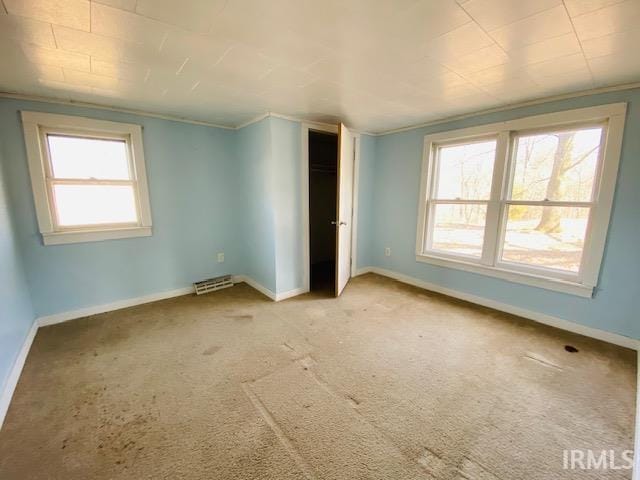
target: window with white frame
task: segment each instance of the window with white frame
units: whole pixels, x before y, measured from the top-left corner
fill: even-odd
[[[45,245],[103,240],[151,235],[151,217],[140,126],[79,117],[31,112],[22,112],[22,118],[37,216],[41,234]]]
[[[591,296],[597,280],[605,244],[617,173],[626,108],[626,104],[614,104],[524,118],[511,121],[426,136],[416,250],[417,260],[497,277],[512,281],[584,296]]]

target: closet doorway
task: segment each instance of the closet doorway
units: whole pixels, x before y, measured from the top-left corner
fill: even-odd
[[[325,292],[333,297],[335,290],[336,260],[336,225],[338,170],[338,134],[329,132],[309,130],[308,136],[309,186],[309,210],[310,286],[310,291]]]

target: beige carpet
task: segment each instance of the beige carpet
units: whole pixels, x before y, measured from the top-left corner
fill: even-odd
[[[309,294],[275,304],[244,284],[201,297],[186,296],[43,328],[38,332],[0,436],[0,479],[27,479],[438,479],[475,480],[630,479],[630,470],[564,471],[563,449],[632,449],[636,381],[635,352],[437,295],[370,274],[354,279],[339,300]],[[572,354],[563,348],[570,343],[580,351]]]

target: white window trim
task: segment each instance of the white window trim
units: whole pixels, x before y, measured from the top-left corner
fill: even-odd
[[[152,235],[152,221],[142,139],[142,127],[139,125],[99,120],[83,117],[23,111],[21,113],[31,181],[39,229],[45,245],[54,245],[146,236]],[[46,162],[48,162],[45,141],[43,135],[44,131],[49,131],[124,138],[129,145],[134,177],[133,182],[137,199],[138,215],[138,223],[133,225],[101,225],[77,228],[56,228],[54,220],[55,216],[47,185]]]
[[[614,195],[621,150],[627,103],[616,103],[534,116],[424,136],[424,142],[416,242],[416,261],[494,277],[509,281],[546,289],[591,298],[597,283],[604,251]],[[604,143],[594,188],[594,202],[587,230],[581,269],[578,275],[565,278],[544,275],[544,269],[499,262],[500,238],[502,221],[500,212],[489,213],[489,209],[500,209],[509,186],[510,176],[509,169],[513,161],[510,157],[510,138],[513,131],[552,128],[583,124],[606,122]],[[488,203],[485,245],[481,260],[432,251],[424,251],[428,221],[428,199],[433,183],[434,148],[437,144],[478,139],[491,136],[497,137],[496,157],[490,199]],[[498,219],[490,224],[490,218]]]

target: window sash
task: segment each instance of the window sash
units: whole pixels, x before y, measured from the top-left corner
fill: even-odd
[[[437,200],[452,203],[459,200],[464,201],[468,200],[473,202],[482,201],[489,201],[491,197],[480,199],[463,199],[461,198],[449,199],[442,197],[436,197],[437,185],[441,164],[440,157],[440,153],[443,148],[475,144],[490,141],[496,141],[496,153],[499,147],[499,135],[493,134],[468,139],[460,139],[436,144],[432,146],[433,164],[433,173],[429,190],[429,198],[434,201]],[[495,159],[494,161],[494,172],[495,170]]]
[[[598,188],[602,176],[605,151],[605,142],[608,132],[608,121],[597,122],[574,122],[566,125],[552,126],[544,126],[533,129],[513,130],[502,130],[488,135],[463,137],[448,141],[430,144],[426,150],[428,157],[427,173],[428,179],[425,202],[421,254],[510,271],[517,272],[582,284],[584,271],[590,252],[590,233],[593,227],[594,215],[597,206]],[[534,134],[553,133],[565,131],[592,128],[597,127],[602,128],[602,132],[591,198],[588,202],[537,200],[511,200],[516,162],[516,146],[518,137]],[[579,271],[574,272],[540,266],[524,264],[502,260],[507,224],[508,209],[510,205],[536,206],[575,207],[589,208],[585,239],[582,250]],[[481,142],[489,139],[497,139],[490,198],[486,200],[456,199],[434,198],[438,176],[440,147]],[[487,205],[486,218],[481,258],[434,249],[432,245],[435,217],[434,212],[435,206],[441,204],[472,204]]]
[[[132,180],[108,180],[86,179],[69,179],[47,178],[47,193],[52,209],[52,220],[55,231],[75,231],[80,229],[85,230],[98,230],[108,228],[133,227],[141,225],[141,212],[140,200],[136,182]],[[136,221],[132,222],[120,222],[93,224],[80,224],[68,226],[60,225],[58,208],[56,202],[56,197],[54,191],[55,185],[97,186],[103,185],[128,186],[132,187],[134,198],[134,206],[136,217]]]
[[[51,217],[53,230],[59,232],[85,230],[100,230],[141,226],[141,205],[138,184],[135,174],[135,167],[131,150],[131,135],[120,134],[87,132],[82,130],[66,129],[40,128],[40,139],[43,150],[43,160],[47,195],[52,212]],[[54,176],[48,135],[64,136],[70,138],[74,138],[124,141],[126,145],[127,162],[130,178],[129,180],[113,179],[62,178]],[[131,186],[133,191],[136,222],[120,222],[96,224],[81,224],[70,226],[59,225],[59,213],[54,192],[54,185],[116,185]]]
[[[129,178],[132,182],[136,180],[135,169],[131,146],[131,135],[89,132],[79,130],[69,129],[62,130],[60,129],[46,128],[40,127],[41,144],[43,147],[43,152],[45,172],[46,179],[63,179],[54,176],[53,167],[48,136],[52,135],[70,138],[75,138],[99,140],[110,140],[123,141],[126,146],[127,163],[129,174]],[[76,178],[74,179],[80,181],[91,180],[83,178]],[[101,179],[105,181],[110,179]]]
[[[582,279],[582,275],[586,254],[588,250],[589,234],[591,228],[594,209],[592,202],[543,202],[533,201],[529,202],[525,201],[501,201],[501,226],[496,247],[495,266],[501,268],[539,275],[553,277],[569,281],[580,283]],[[506,237],[507,229],[506,231],[509,205],[538,206],[574,207],[583,208],[589,208],[589,212],[585,232],[585,239],[581,253],[580,266],[578,272],[574,272],[567,270],[556,269],[547,267],[503,260],[503,253]]]
[[[596,198],[598,193],[598,188],[602,175],[606,140],[608,129],[608,120],[597,122],[576,122],[571,124],[565,125],[546,127],[540,127],[509,132],[508,145],[510,151],[505,189],[503,199],[512,200],[515,178],[517,147],[519,138],[534,135],[559,133],[581,129],[602,128],[600,140],[599,149],[595,173],[590,198],[592,204]],[[544,201],[553,202],[553,200],[542,200]]]
[[[486,205],[488,210],[489,200],[429,200],[427,204],[428,216],[428,221],[429,227],[425,233],[424,251],[432,252],[440,256],[451,258],[462,258],[466,261],[473,263],[480,263],[482,257],[458,253],[453,253],[438,249],[433,248],[433,239],[435,215],[435,207],[438,205]],[[488,219],[485,218],[485,235],[486,237],[487,223]]]

